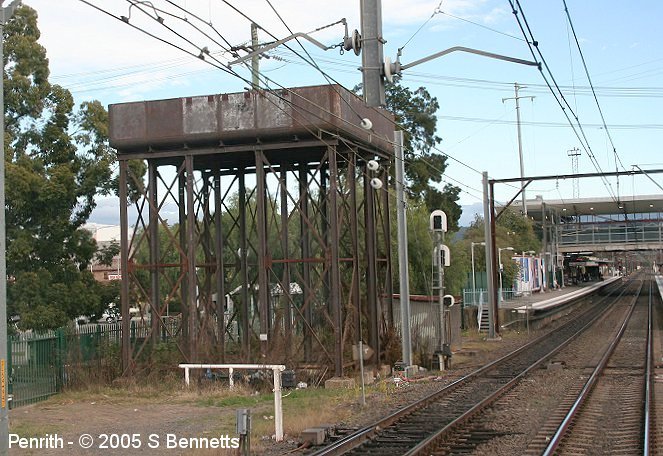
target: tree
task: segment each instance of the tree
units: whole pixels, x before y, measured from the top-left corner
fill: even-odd
[[[514,255],[526,251],[539,251],[541,244],[535,232],[532,220],[507,209],[500,217],[496,224],[496,246],[500,248],[513,247],[514,251],[502,250],[503,276],[504,287],[508,289],[518,273],[518,265],[510,259]],[[449,272],[453,279],[454,292],[460,293],[461,288],[469,288],[469,282],[468,273],[471,269],[470,252],[471,242],[484,242],[484,219],[477,215],[475,219],[466,231],[462,240],[456,241],[451,245],[453,262]],[[485,272],[485,248],[475,247],[475,272]],[[454,248],[459,254],[454,254]]]
[[[31,7],[23,6],[17,10],[4,29],[5,51],[4,74],[5,116],[6,209],[8,296],[8,315],[20,314],[23,328],[46,329],[61,326],[76,315],[100,313],[107,290],[97,283],[88,269],[97,249],[91,234],[82,228],[95,206],[95,196],[110,194],[114,189],[112,171],[114,153],[108,144],[108,114],[98,101],[84,102],[75,110],[73,97],[68,90],[49,82],[49,71],[46,51],[38,42],[40,34],[37,24],[37,13]]]

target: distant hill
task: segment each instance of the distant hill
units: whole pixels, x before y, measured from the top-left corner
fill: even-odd
[[[460,240],[464,238],[465,236],[465,234],[469,228],[470,227],[465,226],[461,226],[460,228],[459,226],[459,231],[456,233],[454,237],[454,241]]]
[[[475,214],[478,214],[483,217],[483,203],[477,203],[469,205],[462,205],[462,214],[459,221],[459,225],[462,227],[467,227],[473,222],[475,218]]]

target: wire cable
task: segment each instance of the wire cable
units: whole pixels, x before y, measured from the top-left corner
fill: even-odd
[[[517,10],[513,0],[508,0],[511,6],[514,15],[534,59],[537,60],[537,54],[543,65],[540,69],[540,73],[567,119],[580,143],[590,159],[597,172],[604,173],[592,150],[587,137],[577,115],[569,104],[559,86],[548,64],[539,47],[538,41],[534,39],[531,29],[520,4],[519,0],[514,0],[518,7]],[[602,181],[608,192],[617,203],[618,199],[615,195],[612,186],[605,176],[602,176]],[[545,68],[557,90],[556,93],[549,80],[543,72],[543,68]],[[571,120],[569,113],[570,111],[577,124],[577,130],[575,125]],[[522,21],[519,17],[522,16]],[[528,34],[531,39],[528,39]]]
[[[404,49],[421,30],[438,14],[444,13],[441,11],[441,7],[444,0],[440,0],[439,4],[434,10],[430,17],[419,27],[405,43],[404,45],[398,48],[398,54],[400,55]]]
[[[619,172],[618,163],[621,165],[623,170],[626,170],[617,151],[610,132],[606,124],[604,114],[593,86],[592,80],[589,72],[585,58],[580,45],[566,1],[567,0],[562,0],[568,21],[572,31],[574,38],[589,84],[592,89],[592,91],[606,134],[612,147],[615,160],[615,171]],[[617,194],[617,198],[619,201],[619,175],[616,176]]]
[[[172,46],[192,56],[199,58],[199,56],[181,47],[159,37],[143,29],[132,24],[127,24],[151,37],[155,38],[164,43]],[[429,163],[426,163],[440,173],[442,182],[450,183],[445,179],[449,179],[471,190],[481,193],[480,191],[467,185],[460,181],[450,176],[446,175],[440,170]],[[227,68],[219,64],[218,65],[205,59],[202,59],[207,63],[232,75],[235,76],[248,83],[249,81],[238,74],[234,71]],[[85,0],[81,0],[81,1],[114,18],[126,23],[122,18],[106,11],[92,4]],[[143,11],[148,16],[165,26],[167,29],[171,30],[171,28],[164,25],[162,21],[148,13]],[[481,200],[481,196],[480,198],[466,190],[459,188],[459,191],[466,193],[470,196],[479,200]],[[182,38],[190,44],[199,49],[202,49],[188,39]],[[280,97],[282,101],[289,103],[292,101]],[[313,115],[320,116],[317,113],[309,112]],[[179,38],[182,35],[175,33]],[[387,139],[391,144],[394,141]],[[279,109],[283,109],[280,106],[276,105]],[[288,89],[284,88],[292,93],[295,93]],[[142,9],[137,6],[137,8]]]

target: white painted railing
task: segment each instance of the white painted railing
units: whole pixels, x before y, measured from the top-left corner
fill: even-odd
[[[275,432],[276,441],[283,441],[283,435],[282,401],[281,386],[281,374],[285,369],[285,365],[246,364],[179,364],[179,368],[184,369],[185,375],[185,385],[190,386],[190,369],[228,369],[229,373],[229,379],[230,389],[234,386],[233,374],[235,369],[258,370],[264,370],[269,369],[273,370],[274,384]]]

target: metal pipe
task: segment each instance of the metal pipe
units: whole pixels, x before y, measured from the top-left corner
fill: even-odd
[[[264,360],[267,355],[269,332],[268,323],[271,319],[269,314],[270,310],[269,299],[270,297],[266,263],[268,254],[267,238],[266,203],[266,197],[265,172],[263,154],[262,150],[255,150],[256,177],[256,202],[257,206],[256,211],[256,218],[258,241],[258,294],[260,318],[260,345],[261,355]]]
[[[470,48],[459,46],[455,46],[407,64],[401,65],[401,69],[404,70],[420,64],[443,56],[455,52],[464,52],[482,56],[530,66],[539,66],[539,62],[530,61],[506,56]]]
[[[379,323],[377,291],[376,280],[376,256],[375,251],[376,237],[374,216],[375,218],[374,190],[369,181],[368,174],[368,170],[365,165],[363,168],[364,178],[364,194],[365,202],[364,206],[365,226],[366,277],[366,294],[368,310],[369,344],[375,352],[374,364],[377,365],[380,358],[379,349]]]
[[[412,366],[412,353],[410,323],[410,302],[408,260],[406,207],[404,195],[404,174],[403,131],[395,131],[395,167],[397,207],[398,246],[400,299],[401,324],[402,346],[402,359],[406,366]]]

